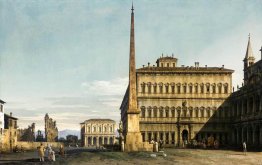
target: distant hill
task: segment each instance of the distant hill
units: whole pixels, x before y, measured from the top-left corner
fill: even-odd
[[[74,135],[78,136],[79,140],[80,138],[80,131],[76,130],[72,130],[66,129],[58,132],[58,137],[61,138],[61,137],[66,138],[67,135]]]

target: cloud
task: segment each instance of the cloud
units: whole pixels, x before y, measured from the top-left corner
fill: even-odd
[[[84,82],[80,85],[83,87],[86,94],[89,94],[101,96],[118,96],[123,95],[127,87],[128,82],[128,78],[126,77],[124,78],[116,78],[108,81],[106,80],[96,80],[89,82]]]

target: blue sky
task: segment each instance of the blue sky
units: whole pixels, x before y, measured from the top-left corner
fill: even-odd
[[[130,21],[130,10],[132,1],[122,0],[111,1],[107,0],[92,1],[84,0],[75,1],[71,0],[59,1],[48,0],[30,1],[18,1],[1,0],[0,5],[0,98],[6,102],[6,113],[12,111],[15,116],[19,118],[19,126],[23,128],[35,121],[38,129],[43,129],[43,121],[45,113],[49,113],[57,122],[59,129],[79,129],[79,123],[90,118],[110,118],[119,121],[119,107],[127,85],[129,49]],[[199,61],[201,66],[223,66],[235,70],[233,81],[234,85],[242,83],[243,58],[246,50],[248,36],[250,32],[253,51],[257,60],[261,59],[259,50],[262,44],[262,24],[261,20],[262,14],[262,1],[258,0],[243,1],[239,0],[222,0],[218,1],[200,0],[191,1],[173,0],[134,0],[135,14],[136,60],[137,68],[149,62],[153,64],[161,54],[168,55],[174,54],[179,60],[179,65],[193,65],[195,61]]]

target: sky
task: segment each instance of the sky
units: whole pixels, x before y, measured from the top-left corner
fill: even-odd
[[[120,118],[119,108],[128,83],[128,70],[130,26],[131,0],[80,0],[76,1],[72,0],[54,1],[55,0],[21,1],[0,0],[0,99],[6,101],[5,108],[6,113],[12,112],[15,117],[19,118],[18,122],[19,128],[25,128],[35,121],[37,129],[44,130],[44,117],[46,113],[56,121],[59,130],[67,129],[80,130],[80,123],[91,118],[111,118],[118,123]],[[138,0],[134,0],[136,56],[136,68],[141,67],[149,62],[153,65],[157,59],[162,54],[171,56],[173,54],[178,60],[178,65],[192,66],[196,61],[200,62],[200,66],[223,66],[235,70],[233,77],[233,85],[241,84],[243,77],[243,59],[245,55],[249,33],[251,33],[251,43],[256,60],[261,60],[260,50],[262,43],[262,0],[222,0],[218,1],[202,0]]]

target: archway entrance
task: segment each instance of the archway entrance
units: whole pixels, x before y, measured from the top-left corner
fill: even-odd
[[[187,130],[183,130],[182,133],[182,138],[183,142],[186,141],[188,142],[188,131]]]

